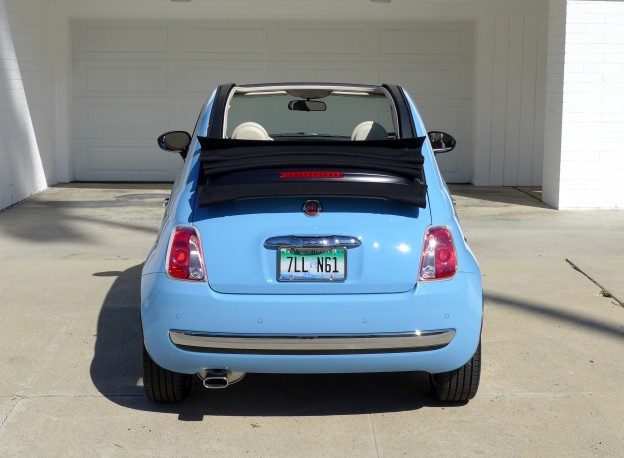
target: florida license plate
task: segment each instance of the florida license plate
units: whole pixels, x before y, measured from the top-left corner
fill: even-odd
[[[344,282],[346,279],[346,248],[342,247],[328,249],[287,247],[285,248],[280,248],[278,254],[278,268],[277,277],[279,281],[307,281],[330,282]]]

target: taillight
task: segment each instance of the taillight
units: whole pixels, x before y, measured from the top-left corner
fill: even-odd
[[[453,277],[457,270],[457,260],[456,253],[450,229],[442,226],[438,226],[429,228],[426,234],[422,252],[419,279],[425,281],[443,279]]]
[[[168,254],[167,271],[168,275],[173,278],[186,280],[199,281],[205,279],[205,271],[204,267],[200,241],[195,229],[191,228],[176,228],[172,236]]]

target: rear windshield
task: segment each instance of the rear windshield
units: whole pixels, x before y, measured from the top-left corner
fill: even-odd
[[[312,89],[307,92],[296,90],[287,90],[256,92],[235,92],[229,102],[225,122],[225,137],[258,140],[292,140],[296,139],[333,140],[379,140],[396,138],[393,103],[384,91],[374,92],[339,90],[322,90]]]

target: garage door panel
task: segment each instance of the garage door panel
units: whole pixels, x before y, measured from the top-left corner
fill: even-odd
[[[186,27],[178,33],[181,40],[181,44],[180,52],[185,53],[249,54],[264,53],[267,51],[267,31],[265,27],[257,27],[247,24],[235,24],[207,27],[204,25]]]
[[[437,98],[452,99],[471,98],[472,88],[471,84],[472,66],[464,63],[416,63],[412,64],[391,64],[381,67],[381,77],[383,81],[401,82],[411,95],[419,100]]]
[[[333,62],[317,62],[313,63],[305,62],[288,62],[277,65],[272,71],[275,81],[300,81],[345,82],[366,84],[378,79],[378,70],[377,65],[363,64],[341,64]]]
[[[115,60],[103,62],[77,62],[74,66],[74,95],[112,95],[110,93],[129,94],[154,93],[164,95],[168,93],[169,67],[166,63],[138,62],[132,62]]]
[[[148,145],[143,140],[117,139],[113,142],[106,139],[94,139],[84,140],[75,140],[75,148],[81,154],[77,155],[76,167],[81,169],[81,180],[90,181],[168,181],[172,172],[170,162],[172,154],[166,153]]]
[[[444,28],[444,29],[424,27],[416,29],[414,27],[406,26],[404,27],[390,27],[382,30],[380,52],[383,54],[388,54],[408,56],[417,55],[443,55],[460,60],[467,60],[466,51],[463,45],[465,30],[457,28],[453,29]]]
[[[137,98],[130,100],[126,98],[113,98],[104,101],[94,98],[79,101],[74,108],[77,115],[75,122],[75,137],[84,139],[97,138],[103,139],[126,138],[134,139],[145,138],[154,138],[155,133],[160,133],[169,127],[171,123],[170,114],[171,107],[164,101],[158,104]]]
[[[179,156],[161,152],[156,145],[155,137],[169,130],[193,130],[202,104],[217,84],[232,82],[240,84],[273,81],[315,81],[369,83],[396,83],[405,86],[421,109],[429,127],[452,132],[460,143],[456,152],[438,160],[446,180],[464,182],[470,179],[470,149],[473,73],[473,24],[468,22],[314,21],[77,21],[73,26],[74,167],[76,180],[173,180],[181,164]]]
[[[343,22],[341,25],[331,27],[318,25],[316,26],[310,26],[282,27],[280,30],[280,51],[285,54],[293,53],[300,54],[353,54],[360,55],[365,53],[365,33],[364,26],[345,26]]]
[[[138,93],[152,92],[153,93],[167,93],[168,87],[168,70],[166,66],[162,65],[142,65],[131,63],[124,65],[119,65],[108,68],[104,68],[100,66],[87,66],[85,69],[85,92],[115,92]]]
[[[120,173],[143,173],[166,172],[168,168],[168,161],[154,160],[152,156],[153,149],[141,146],[130,146],[126,145],[120,146],[106,145],[102,146],[94,145],[86,145],[87,156],[90,162],[90,167],[96,169],[102,172],[106,171],[116,175]],[[120,170],[116,167],[110,167],[115,164],[124,164],[124,169]]]
[[[262,63],[248,62],[243,63],[227,61],[216,61],[211,63],[191,62],[182,62],[177,64],[171,71],[172,76],[171,81],[173,95],[188,96],[193,95],[200,100],[205,99],[216,85],[226,82],[232,81],[233,77],[235,82],[239,84],[245,83],[262,82],[267,82],[267,73],[266,65]]]
[[[169,49],[169,28],[167,24],[162,22],[128,21],[89,21],[73,23],[73,43],[72,50],[75,58],[95,61],[103,59],[113,59],[137,61],[145,61],[149,60],[160,61],[166,60]]]
[[[79,26],[79,32],[82,40],[75,41],[80,52],[93,52],[97,53],[108,52],[122,53],[161,52],[167,52],[167,27],[163,25],[151,25],[144,23],[131,23],[126,25],[117,23],[102,23],[90,23]]]

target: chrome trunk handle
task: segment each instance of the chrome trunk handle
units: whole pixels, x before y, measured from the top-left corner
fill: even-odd
[[[361,242],[356,237],[348,236],[296,236],[293,235],[289,236],[283,236],[271,237],[264,242],[264,247],[304,247],[308,248],[341,247],[357,247],[361,245]]]

